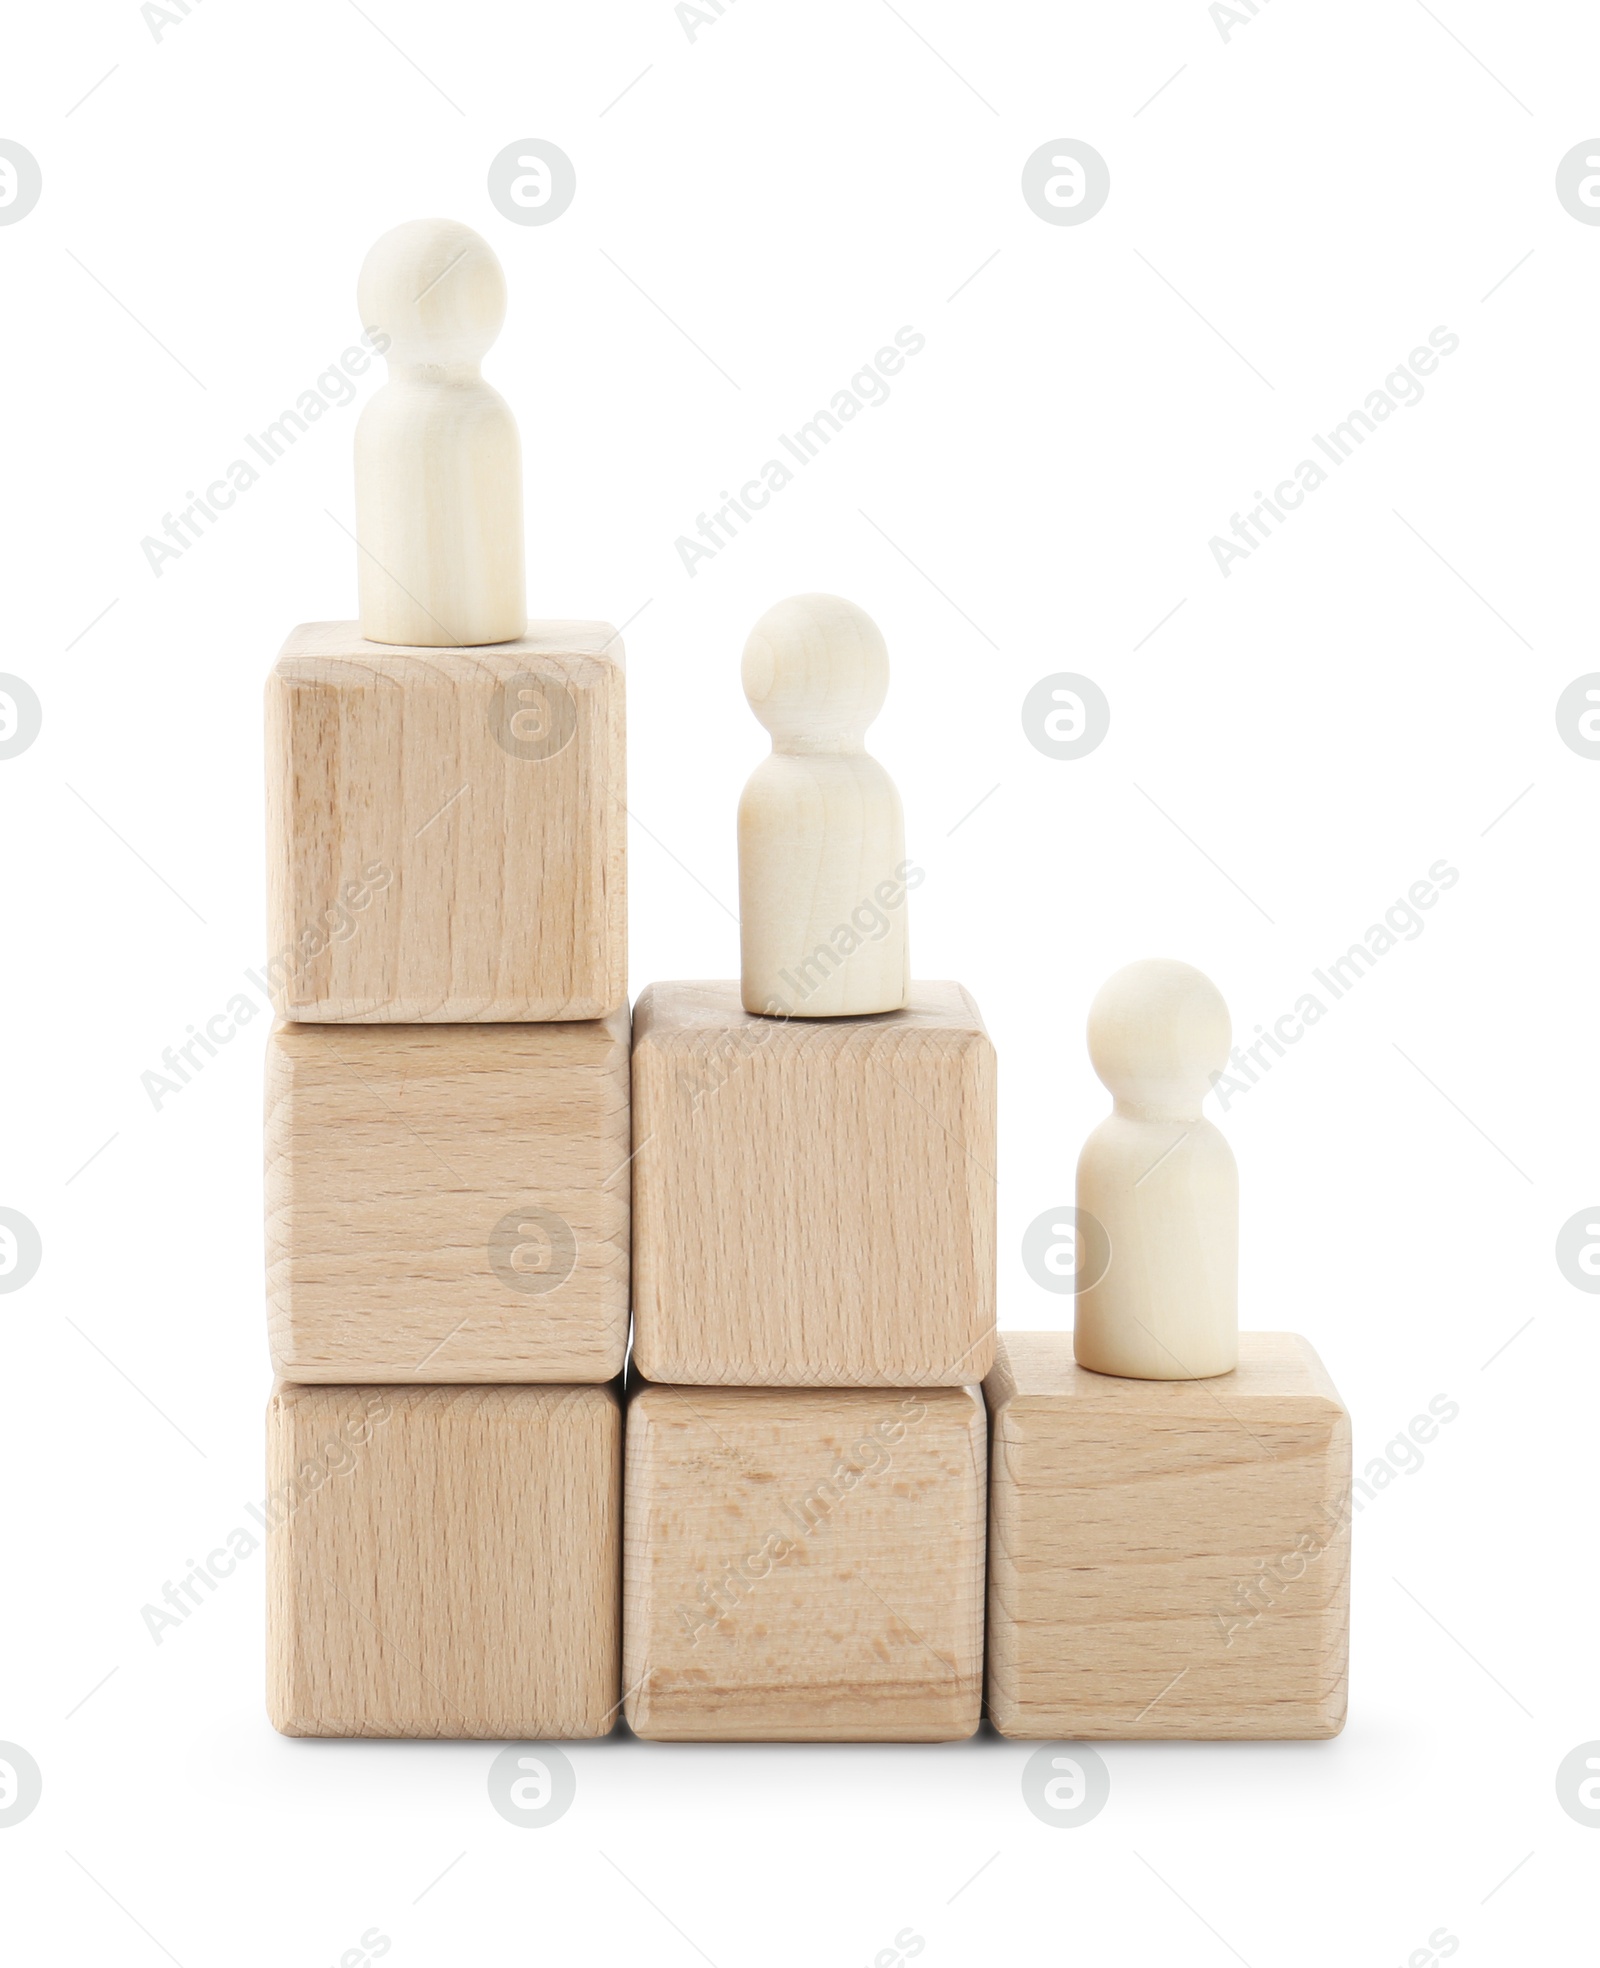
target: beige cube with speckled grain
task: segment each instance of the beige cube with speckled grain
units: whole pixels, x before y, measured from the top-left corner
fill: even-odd
[[[986,1433],[983,1403],[975,1387],[916,1391],[684,1388],[639,1384],[628,1402],[624,1596],[626,1717],[636,1734],[662,1740],[932,1741],[968,1737],[979,1723],[982,1672]]]

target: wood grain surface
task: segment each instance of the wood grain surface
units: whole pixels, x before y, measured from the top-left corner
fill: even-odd
[[[1351,1445],[1349,1416],[1312,1347],[1292,1333],[1241,1333],[1236,1371],[1200,1382],[1118,1379],[1076,1365],[1069,1333],[1004,1333],[985,1389],[992,1420],[992,1461],[987,1673],[989,1718],[1003,1735],[1028,1738],[1304,1738],[1336,1735],[1345,1722],[1348,1654]]]
[[[281,1015],[312,1022],[445,1022],[583,1019],[601,1017],[627,1000],[625,747],[622,644],[606,623],[535,622],[516,641],[464,650],[400,649],[363,641],[354,623],[307,624],[292,632],[266,686],[269,977]]]
[[[636,1005],[634,1065],[635,1356],[642,1375],[666,1383],[765,1386],[953,1386],[981,1379],[992,1359],[995,1294],[995,1056],[974,1002],[958,983],[913,983],[908,1008],[874,1017],[783,1021],[745,1013],[735,982],[651,984]]]
[[[629,1020],[624,1008],[599,1022],[462,1026],[279,1026],[268,1043],[266,1111],[266,1232],[269,1335],[275,1370],[295,1382],[412,1381],[601,1382],[621,1371],[627,1338],[629,1277]]]
[[[268,1416],[268,1704],[273,1725],[288,1736],[487,1737],[509,1741],[600,1736],[612,1728],[618,1708],[621,1412],[612,1387],[280,1387],[274,1392]]]
[[[626,1717],[638,1735],[666,1740],[922,1741],[963,1738],[976,1731],[980,1713],[987,1423],[976,1388],[897,1390],[764,1390],[638,1385],[628,1401],[624,1609]]]

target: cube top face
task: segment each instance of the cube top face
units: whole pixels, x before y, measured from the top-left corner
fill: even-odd
[[[1157,1382],[1100,1376],[1075,1365],[1071,1333],[1001,1334],[986,1392],[992,1423],[988,1710],[1000,1733],[1023,1738],[1309,1738],[1335,1735],[1344,1724],[1347,1689],[1351,1457],[1349,1417],[1315,1351],[1292,1333],[1240,1333],[1240,1368],[1204,1382]]]
[[[626,1348],[629,1282],[629,1022],[625,1009],[595,1023],[395,1027],[286,1025],[273,1031],[267,1061],[266,1192],[269,1333],[275,1370],[296,1382],[601,1382],[620,1373]]]
[[[978,1390],[763,1390],[645,1386],[629,1401],[624,1550],[625,1715],[636,1734],[662,1740],[952,1740],[974,1734],[980,1717],[986,1492],[986,1426]]]
[[[624,682],[621,644],[608,624],[545,622],[514,642],[455,651],[396,648],[363,641],[354,623],[307,624],[292,632],[267,683],[269,978],[280,1015],[306,1022],[435,1022],[576,1020],[601,1017],[627,1000]]]
[[[737,981],[715,980],[652,982],[641,996],[636,1011],[674,1043],[692,1042],[696,1037],[713,1043],[724,1034],[745,1040],[741,1049],[759,1053],[775,1033],[787,1030],[826,1053],[846,1030],[857,1034],[856,1045],[870,1043],[872,1034],[885,1031],[924,1033],[958,1048],[989,1040],[976,1002],[960,983],[952,981],[920,981],[911,984],[907,1006],[900,1010],[856,1018],[780,1018],[745,1011]]]
[[[1322,1407],[1330,1417],[1346,1412],[1327,1371],[1307,1341],[1293,1333],[1254,1332],[1240,1335],[1239,1366],[1231,1373],[1206,1379],[1161,1381],[1129,1379],[1094,1372],[1076,1365],[1072,1332],[1011,1332],[998,1333],[994,1369],[985,1384],[986,1399],[997,1420],[1002,1410],[1018,1420],[1067,1401],[1080,1411],[1091,1410],[1109,1422],[1134,1427],[1160,1424],[1162,1417],[1208,1417],[1237,1402],[1248,1401],[1257,1417],[1282,1410],[1284,1417],[1302,1421]]]
[[[641,1374],[664,1383],[762,1387],[957,1386],[982,1379],[992,1361],[995,1295],[995,1055],[973,1000],[957,983],[913,983],[907,1009],[861,1018],[778,1020],[744,1012],[736,982],[652,984],[636,1005],[634,1066],[635,1356]]]
[[[290,1735],[528,1739],[597,1736],[610,1731],[618,1708],[621,1409],[611,1387],[560,1388],[279,1387],[268,1410],[268,1702],[273,1726]]]

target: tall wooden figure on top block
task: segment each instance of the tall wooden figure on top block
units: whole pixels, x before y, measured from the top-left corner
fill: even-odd
[[[905,1007],[909,981],[904,900],[904,825],[900,797],[886,770],[865,751],[864,735],[882,707],[890,679],[883,635],[863,610],[837,597],[811,593],[779,602],[757,622],[744,649],[741,680],[752,709],[773,737],[773,750],[748,780],[739,806],[742,996],[745,1011],[816,1018],[858,1016]]]
[[[520,443],[511,409],[478,371],[507,310],[504,274],[487,241],[458,221],[423,218],[389,230],[368,251],[356,289],[361,318],[390,361],[390,379],[366,404],[355,434],[355,485],[360,622],[303,624],[286,643],[268,688],[270,978],[280,1014],[307,1022],[456,1023],[598,1020],[626,1005],[624,658],[618,633],[604,621],[526,620]]]
[[[388,355],[389,379],[362,411],[355,437],[355,467],[361,635],[392,646],[455,647],[492,644],[519,638],[526,628],[521,457],[517,425],[508,404],[481,376],[479,363],[500,332],[506,312],[505,276],[491,248],[475,231],[453,220],[409,221],[383,235],[371,248],[359,274],[358,304],[364,324]]]

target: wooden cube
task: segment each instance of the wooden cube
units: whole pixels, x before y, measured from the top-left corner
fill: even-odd
[[[396,648],[364,642],[354,623],[306,624],[292,632],[267,684],[269,977],[281,1015],[306,1022],[544,1021],[600,1018],[627,1000],[624,709],[621,642],[606,623],[543,622],[512,643],[456,650]]]
[[[268,1707],[273,1725],[287,1735],[528,1739],[599,1736],[611,1730],[618,1709],[621,1413],[613,1387],[278,1387],[268,1411]]]
[[[620,1373],[626,1347],[629,1281],[629,1041],[626,1009],[601,1021],[555,1024],[384,1027],[284,1025],[270,1036],[267,1074],[266,1166],[269,1333],[275,1370],[296,1382],[601,1382]]]
[[[973,1735],[980,1716],[985,1522],[986,1420],[976,1388],[905,1391],[682,1388],[638,1384],[628,1407],[624,1561],[624,1678],[627,1721],[640,1736],[666,1740],[948,1740]]]
[[[992,1426],[988,1684],[988,1715],[1002,1735],[1025,1738],[1310,1738],[1337,1735],[1345,1720],[1348,1648],[1351,1464],[1350,1418],[1315,1352],[1292,1333],[1241,1333],[1238,1369],[1205,1381],[1132,1380],[1100,1375],[1075,1365],[1071,1333],[1005,1333],[986,1390]]]
[[[913,983],[907,1009],[868,1017],[788,1021],[745,1013],[736,982],[652,984],[636,1005],[634,1070],[635,1356],[641,1374],[660,1382],[760,1386],[953,1386],[981,1380],[992,1359],[995,1297],[995,1056],[974,1002],[957,983]]]

